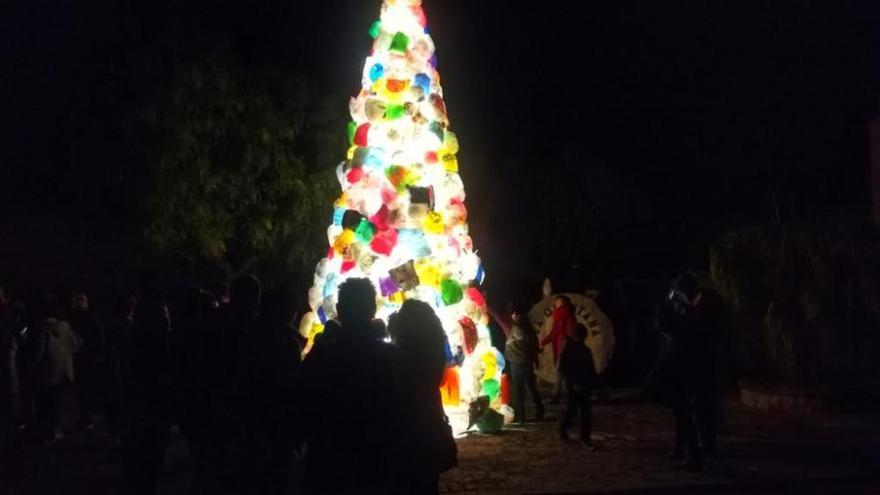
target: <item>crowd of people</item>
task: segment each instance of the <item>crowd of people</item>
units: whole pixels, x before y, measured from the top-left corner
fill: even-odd
[[[78,399],[78,430],[89,431],[100,412],[122,458],[122,493],[155,493],[172,425],[177,425],[185,438],[192,465],[191,493],[288,493],[289,461],[295,451],[305,455],[304,483],[309,493],[436,493],[440,473],[457,465],[457,449],[438,391],[448,364],[446,337],[439,319],[428,304],[409,300],[385,324],[376,318],[376,291],[369,279],[351,279],[340,285],[336,320],[329,321],[303,360],[306,341],[295,328],[298,295],[287,290],[263,291],[257,278],[243,275],[232,282],[227,298],[221,302],[204,290],[190,289],[169,295],[147,276],[136,293],[122,295],[106,318],[98,319],[84,291],[74,291],[66,306],[51,294],[43,294],[26,307],[0,283],[0,451],[26,435],[50,444],[64,437],[61,401],[74,390]],[[694,277],[678,278],[657,319],[663,346],[645,390],[671,408],[677,426],[673,457],[684,459],[684,469],[702,470],[701,452],[714,448],[715,399],[707,315]],[[511,384],[514,422],[526,423],[526,395],[530,396],[537,422],[545,418],[545,406],[537,386],[535,368],[543,346],[551,345],[558,375],[551,403],[565,395],[567,403],[559,422],[560,439],[570,442],[569,429],[580,415],[580,439],[591,451],[591,399],[597,378],[591,352],[584,342],[588,330],[576,321],[571,303],[562,295],[555,300],[550,330],[541,342],[520,305],[513,305],[505,324],[506,342],[502,339]]]
[[[155,493],[172,425],[177,425],[185,438],[192,465],[191,494],[288,494],[289,460],[295,449],[307,452],[304,482],[310,493],[435,493],[440,473],[457,464],[457,449],[441,403],[439,388],[446,362],[444,331],[430,305],[408,300],[386,326],[375,319],[377,293],[368,279],[353,279],[340,286],[338,317],[317,340],[303,361],[305,341],[294,327],[297,295],[286,290],[262,292],[258,279],[246,275],[232,282],[227,301],[220,303],[205,291],[191,290],[171,298],[148,279],[136,294],[122,296],[111,316],[101,321],[94,315],[85,292],[75,291],[66,306],[49,294],[42,295],[32,308],[13,300],[5,287],[0,288],[0,341],[3,368],[0,374],[3,435],[1,449],[30,432],[46,443],[56,443],[64,434],[61,401],[74,390],[79,403],[79,431],[90,431],[100,412],[122,456],[122,493]]]
[[[701,290],[697,279],[692,273],[686,272],[675,278],[665,301],[659,305],[655,320],[655,328],[658,339],[657,357],[644,384],[644,396],[668,407],[673,415],[675,427],[675,444],[668,458],[679,462],[674,467],[692,471],[703,471],[703,453],[714,453],[716,446],[716,429],[721,420],[716,366],[719,328],[720,302],[712,292]],[[545,346],[550,346],[557,377],[549,403],[557,403],[565,395],[566,403],[559,425],[559,434],[562,441],[569,441],[569,429],[580,416],[579,437],[584,446],[590,450],[597,450],[591,439],[592,425],[591,404],[598,378],[592,352],[586,344],[588,329],[577,321],[571,301],[564,295],[555,297],[545,336],[539,341],[535,330],[524,315],[522,308],[514,306],[505,352],[513,388],[512,399],[516,422],[525,422],[525,400],[527,391],[534,405],[537,420],[544,419],[545,407],[536,384],[535,368],[538,364],[538,356]]]

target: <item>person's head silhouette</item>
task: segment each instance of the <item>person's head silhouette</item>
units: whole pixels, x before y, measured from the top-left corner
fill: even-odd
[[[368,328],[376,312],[376,291],[370,280],[363,278],[345,280],[339,287],[339,299],[337,305],[338,318],[344,328],[352,329],[361,327]]]
[[[392,315],[389,320],[388,329],[393,342],[402,350],[414,358],[417,368],[428,373],[422,375],[431,387],[439,387],[442,380],[446,361],[446,337],[440,320],[429,304],[416,300],[406,300],[400,310]]]
[[[416,350],[420,352],[442,351],[444,344],[444,333],[441,322],[432,308],[427,303],[416,300],[406,300],[400,310],[392,315],[389,321],[388,328],[392,341],[402,348]]]
[[[673,291],[681,300],[689,305],[693,305],[696,301],[699,293],[699,283],[697,277],[691,272],[684,272],[677,277],[673,282]]]
[[[233,306],[246,313],[257,313],[259,309],[261,300],[261,288],[260,283],[257,278],[251,275],[242,275],[233,280],[230,289],[230,304]]]

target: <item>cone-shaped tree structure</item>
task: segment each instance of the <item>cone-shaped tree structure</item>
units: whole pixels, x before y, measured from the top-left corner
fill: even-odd
[[[336,169],[343,193],[335,203],[328,237],[330,248],[325,259],[319,261],[309,299],[313,312],[302,329],[312,335],[321,331],[327,320],[335,318],[338,285],[347,278],[364,277],[373,281],[379,295],[378,316],[386,320],[407,299],[420,299],[435,308],[449,339],[446,403],[457,402],[459,374],[461,398],[468,399],[485,394],[497,400],[503,356],[490,345],[486,302],[478,289],[485,275],[468,232],[465,193],[456,156],[459,148],[445,105],[432,41],[420,0],[384,0],[380,18],[368,31],[374,39],[372,53],[365,62],[361,90],[350,102],[351,118],[348,130],[350,145],[346,159]]]

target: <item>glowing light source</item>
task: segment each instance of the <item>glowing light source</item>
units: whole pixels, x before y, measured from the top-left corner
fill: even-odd
[[[334,318],[338,284],[350,277],[368,277],[377,288],[379,317],[386,319],[407,299],[418,299],[434,306],[448,336],[448,367],[443,386],[444,405],[453,406],[486,394],[500,408],[503,356],[489,343],[487,307],[478,287],[486,276],[467,230],[464,187],[458,172],[459,138],[453,133],[436,66],[435,46],[426,28],[427,22],[420,0],[384,0],[380,18],[368,30],[374,41],[372,54],[365,60],[361,90],[350,102],[352,122],[348,124],[349,148],[344,162],[336,169],[342,192],[336,203],[327,237],[332,250],[318,265],[308,299],[314,313],[304,320],[310,337],[328,320]]]

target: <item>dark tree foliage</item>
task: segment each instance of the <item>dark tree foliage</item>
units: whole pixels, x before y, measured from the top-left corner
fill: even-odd
[[[148,240],[158,252],[219,265],[228,276],[250,269],[256,263],[270,262],[300,269],[309,264],[319,251],[335,189],[329,150],[344,150],[344,134],[334,130],[332,115],[340,113],[323,107],[304,79],[288,77],[278,72],[255,72],[213,59],[178,68],[161,98],[159,122],[161,147],[159,164],[153,174],[147,198]]]
[[[741,375],[748,379],[798,386],[833,386],[842,383],[853,384],[876,375],[880,346],[880,288],[877,283],[880,264],[874,242],[853,226],[842,222],[813,222],[797,224],[755,225],[731,231],[716,242],[711,251],[711,273],[714,284],[727,303],[733,325],[732,341]]]

